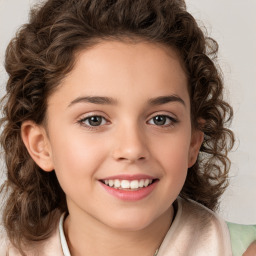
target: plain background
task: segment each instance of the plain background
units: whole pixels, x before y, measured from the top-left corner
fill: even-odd
[[[230,156],[232,163],[230,175],[230,186],[222,197],[220,209],[220,215],[229,221],[246,224],[256,224],[256,123],[256,35],[256,0],[187,0],[188,11],[198,20],[199,24],[203,24],[207,29],[209,35],[218,41],[220,47],[219,56],[220,64],[224,74],[225,79],[226,91],[225,95],[227,100],[233,105],[235,116],[231,127],[236,135],[236,145]],[[4,95],[5,85],[7,78],[3,65],[5,48],[17,29],[24,23],[27,22],[29,9],[31,5],[39,1],[36,0],[0,0],[0,98]],[[0,184],[5,178],[5,171],[3,162],[0,162]]]

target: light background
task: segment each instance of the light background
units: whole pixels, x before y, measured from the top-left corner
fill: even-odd
[[[235,132],[237,141],[235,149],[230,155],[232,166],[230,174],[230,185],[222,198],[220,210],[220,214],[227,220],[245,224],[256,224],[256,114],[256,14],[256,0],[187,0],[188,9],[197,20],[207,28],[208,34],[218,41],[220,48],[219,56],[222,69],[225,77],[226,91],[226,97],[234,108],[235,117],[231,128]],[[9,41],[14,36],[15,32],[23,23],[27,22],[29,9],[30,6],[39,1],[35,0],[0,0],[0,97],[4,96],[4,89],[7,77],[3,67],[5,49]],[[2,162],[0,173],[0,184],[5,179],[3,163]]]

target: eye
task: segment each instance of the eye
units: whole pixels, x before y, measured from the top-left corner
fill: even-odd
[[[83,125],[91,127],[95,127],[103,125],[107,123],[106,119],[104,117],[95,115],[96,116],[92,116],[84,118],[80,120],[79,119],[79,123],[83,124]]]
[[[174,124],[175,123],[177,123],[177,120],[175,118],[165,115],[157,115],[150,119],[148,123],[151,124],[159,126],[170,126]]]

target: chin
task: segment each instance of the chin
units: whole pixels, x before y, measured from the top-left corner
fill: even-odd
[[[134,232],[143,230],[149,226],[150,226],[151,223],[150,222],[142,223],[133,222],[125,221],[127,222],[115,223],[116,224],[112,225],[112,229],[113,228],[120,231],[129,232]]]
[[[132,214],[128,212],[127,213],[120,216],[121,215],[117,216],[113,215],[113,217],[111,221],[110,221],[108,225],[113,228],[117,230],[131,232],[135,231],[139,231],[145,229],[151,225],[157,218],[156,216],[150,216],[147,214],[142,214],[136,213],[138,214]]]

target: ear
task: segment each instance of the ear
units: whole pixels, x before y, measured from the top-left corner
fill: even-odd
[[[190,146],[188,158],[188,168],[192,167],[195,163],[197,159],[201,145],[202,145],[204,138],[204,134],[201,130],[197,129],[193,129],[192,132]]]
[[[44,127],[41,126],[31,121],[26,121],[22,123],[21,129],[21,133],[22,139],[29,153],[32,158],[40,168],[47,172],[49,172],[53,170],[54,169],[52,159],[51,149],[47,134]]]

